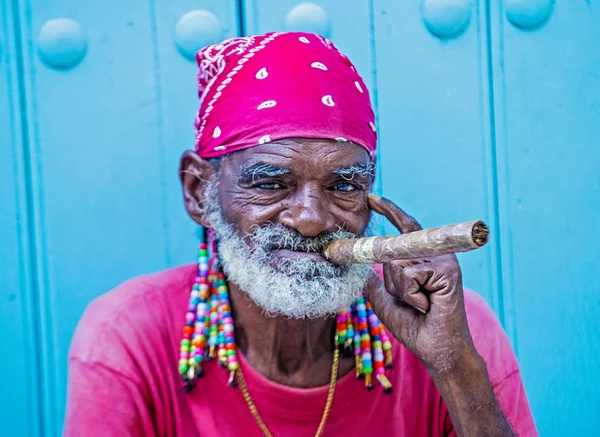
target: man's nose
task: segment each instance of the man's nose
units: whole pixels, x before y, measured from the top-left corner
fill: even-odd
[[[325,232],[331,232],[335,231],[335,225],[333,216],[331,213],[329,203],[325,194],[319,188],[307,186],[297,190],[294,196],[286,203],[287,208],[281,213],[279,219],[280,223],[294,229],[306,237],[313,237]]]

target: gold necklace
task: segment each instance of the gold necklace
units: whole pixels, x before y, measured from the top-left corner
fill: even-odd
[[[330,381],[326,403],[322,418],[316,433],[314,437],[320,437],[322,433],[329,415],[334,395],[337,379],[339,363],[339,349],[337,346],[337,338],[334,344],[334,353]],[[240,365],[236,372],[239,385],[242,391],[243,396],[250,410],[250,411],[265,437],[273,437],[264,423],[248,391]]]

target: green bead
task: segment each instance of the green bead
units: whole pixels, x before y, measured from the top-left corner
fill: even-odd
[[[189,367],[187,363],[184,363],[179,365],[179,372],[180,374],[184,374],[188,371]]]
[[[199,256],[204,257],[208,256],[208,252],[207,249],[200,249],[199,252]]]
[[[379,340],[377,340],[373,342],[373,347],[376,348],[382,348],[382,342]]]
[[[234,356],[236,355],[236,351],[234,350],[227,350],[227,351],[226,355],[229,356]]]
[[[180,351],[183,352],[189,352],[190,350],[189,346],[183,345],[180,347]]]
[[[194,359],[196,363],[200,363],[202,361],[203,357],[202,355],[196,355],[195,354]]]
[[[363,373],[365,374],[369,374],[373,372],[373,371],[372,367],[368,366],[364,367],[363,368]]]
[[[182,339],[181,344],[181,346],[188,346],[189,348],[190,344],[191,344],[189,339]]]
[[[364,334],[362,335],[361,336],[361,340],[364,341],[370,341],[370,337],[369,334]]]

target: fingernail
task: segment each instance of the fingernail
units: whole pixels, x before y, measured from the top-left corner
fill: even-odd
[[[373,193],[369,193],[368,196],[371,200],[375,201],[379,201],[380,199],[381,198],[377,195]]]

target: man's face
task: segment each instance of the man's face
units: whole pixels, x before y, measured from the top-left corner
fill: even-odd
[[[366,151],[361,147],[353,144],[322,140],[288,140],[277,143],[271,143],[235,153],[223,159],[218,172],[204,186],[201,216],[201,222],[214,228],[218,238],[219,256],[227,276],[269,313],[298,317],[317,317],[335,313],[358,297],[367,279],[370,269],[361,265],[335,266],[324,259],[320,253],[326,244],[333,239],[353,237],[364,233],[370,217],[367,199],[373,180],[373,166]],[[184,192],[188,195],[184,179]]]
[[[325,140],[287,140],[274,143],[269,143],[234,153],[223,161],[218,176],[218,197],[226,220],[243,236],[252,233],[253,229],[269,223],[280,224],[295,230],[305,237],[315,237],[323,233],[334,232],[340,229],[359,235],[363,234],[369,222],[370,214],[367,199],[373,181],[374,169],[366,149],[354,144]],[[312,256],[304,253],[296,254],[285,251],[274,256],[297,257]]]

